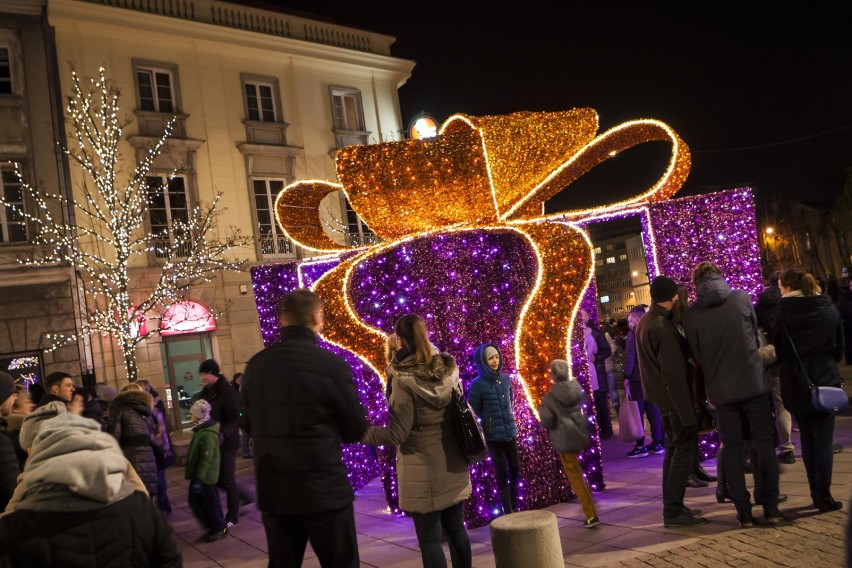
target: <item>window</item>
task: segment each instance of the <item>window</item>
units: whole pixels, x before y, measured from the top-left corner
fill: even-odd
[[[619,274],[624,275],[626,275],[628,271],[628,269],[627,267],[623,267],[619,269]]]
[[[619,261],[625,261],[627,260],[627,256],[626,254],[622,254],[620,255],[619,256]]]
[[[603,266],[604,264],[604,260],[602,259],[597,259],[596,262],[596,266],[599,267]]]
[[[170,113],[175,112],[175,102],[172,72],[166,69],[147,67],[138,67],[136,71],[139,94],[139,105],[142,110],[147,111]]]
[[[620,300],[621,298],[621,294],[619,293],[615,293],[611,295],[611,299],[615,301],[616,300]]]
[[[608,303],[610,300],[609,296],[603,296],[600,298],[600,302],[603,303]]]
[[[631,310],[636,306],[633,304],[628,304],[624,309]]]
[[[272,84],[256,82],[246,82],[244,85],[246,98],[247,114],[248,119],[254,121],[273,122],[277,122],[274,93],[274,89]]]
[[[616,262],[614,256],[612,257],[607,257],[606,259],[606,263],[609,264],[613,264]]]
[[[624,308],[620,306],[614,309],[615,313],[622,313],[624,312]]]
[[[285,184],[283,180],[263,179],[254,179],[253,183],[255,208],[257,217],[257,233],[260,243],[261,254],[265,256],[275,255],[292,254],[293,248],[291,241],[283,234],[276,221],[275,214],[275,200],[278,194],[283,188]]]
[[[354,89],[332,88],[331,94],[332,98],[333,124],[335,129],[352,130],[365,130],[360,91]]]
[[[11,74],[10,50],[6,47],[0,47],[0,94],[12,94],[13,90]]]
[[[27,240],[26,222],[24,215],[24,203],[21,183],[12,167],[3,166],[2,171],[2,177],[0,177],[0,191],[6,203],[5,207],[0,205],[0,243],[23,242]]]
[[[157,236],[162,246],[174,244],[174,234],[171,229],[173,222],[187,222],[189,208],[184,177],[178,176],[170,177],[166,175],[150,175],[146,178],[149,203],[150,232]],[[154,252],[158,258],[166,257],[161,250]],[[178,256],[186,256],[185,251],[179,249]]]
[[[614,247],[612,244],[607,244],[605,248],[606,251],[612,251]]]
[[[601,254],[602,251],[600,246],[598,246],[594,248],[594,254],[599,255],[597,254]]]
[[[347,230],[347,243],[351,246],[361,246],[378,242],[378,238],[361,219],[357,214],[347,199],[345,199]]]

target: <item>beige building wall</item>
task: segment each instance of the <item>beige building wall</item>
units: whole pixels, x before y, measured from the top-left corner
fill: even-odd
[[[183,117],[171,150],[182,164],[195,163],[188,171],[190,200],[210,201],[217,191],[222,193],[219,232],[235,225],[248,235],[256,235],[257,224],[253,202],[251,170],[259,177],[275,177],[288,183],[305,179],[336,180],[333,158],[340,139],[334,125],[330,88],[341,87],[360,93],[363,117],[363,143],[400,139],[403,128],[396,91],[410,75],[414,63],[388,55],[393,38],[213,1],[188,0],[194,17],[164,13],[166,3],[158,3],[161,14],[132,10],[133,3],[120,0],[104,3],[73,0],[50,0],[49,21],[55,29],[58,60],[75,62],[79,75],[94,76],[101,64],[121,88],[124,111],[136,121],[127,128],[128,143],[123,147],[126,167],[130,169],[144,133],[140,118],[135,64],[161,65],[172,70],[178,115]],[[249,272],[223,274],[212,283],[194,290],[191,298],[224,312],[218,320],[213,342],[214,354],[227,376],[239,371],[262,344]],[[268,79],[276,85],[279,127],[285,139],[273,144],[251,143],[246,123],[246,105],[242,78],[246,75]],[[98,379],[122,385],[121,352],[110,337],[98,338],[94,349]],[[159,338],[155,335],[138,348],[140,375],[160,385],[164,384]],[[264,256],[256,246],[239,250],[239,257],[248,259],[251,265],[282,260],[288,255]],[[329,200],[329,226],[346,225],[341,199]],[[224,9],[239,15],[240,26],[256,29],[237,29],[226,21],[212,22]],[[66,65],[60,71],[62,93],[69,93],[71,75]],[[152,261],[143,259],[135,270],[144,275]],[[288,29],[290,37],[263,31]],[[295,249],[290,258],[306,254]],[[329,234],[341,242],[344,235]]]

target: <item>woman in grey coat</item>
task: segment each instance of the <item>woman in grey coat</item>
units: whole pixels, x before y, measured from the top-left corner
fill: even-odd
[[[588,421],[581,408],[585,398],[579,384],[570,378],[568,362],[558,359],[552,361],[549,365],[550,380],[554,383],[549,392],[545,394],[538,410],[541,423],[549,432],[553,448],[560,455],[566,476],[574,492],[580,501],[585,516],[584,527],[592,528],[600,524],[589,487],[584,477],[578,458],[579,452],[589,447],[591,442]]]
[[[376,446],[397,445],[397,467],[400,507],[413,517],[424,568],[445,567],[446,561],[441,544],[442,527],[447,535],[453,568],[471,568],[472,557],[469,539],[464,526],[464,502],[471,493],[468,462],[462,454],[454,434],[450,404],[453,389],[461,390],[458,367],[451,356],[440,353],[429,341],[424,321],[416,314],[407,314],[396,321],[395,332],[403,345],[394,356],[387,371],[390,393],[389,401],[390,417],[387,427],[372,426],[363,438],[362,443]]]

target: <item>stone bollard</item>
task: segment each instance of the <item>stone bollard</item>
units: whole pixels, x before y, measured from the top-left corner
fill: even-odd
[[[549,511],[535,510],[505,515],[494,520],[490,525],[490,532],[494,556],[497,568],[563,568],[564,562],[556,516]]]

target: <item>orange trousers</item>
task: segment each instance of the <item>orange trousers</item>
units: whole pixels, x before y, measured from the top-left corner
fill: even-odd
[[[590,489],[584,478],[578,459],[578,454],[574,453],[559,453],[563,465],[566,476],[572,489],[580,501],[585,517],[590,518],[597,516],[596,510]]]

